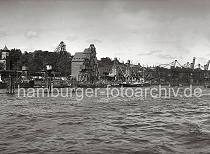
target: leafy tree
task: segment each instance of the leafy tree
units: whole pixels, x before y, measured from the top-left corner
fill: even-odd
[[[60,52],[58,63],[57,61],[57,65],[58,71],[62,73],[62,75],[70,75],[71,73],[71,62],[72,58],[70,54],[71,53],[66,52],[62,52],[61,54]]]
[[[3,70],[4,68],[4,64],[2,63],[0,63],[0,70]]]
[[[36,50],[35,52],[29,53],[25,51],[22,55],[21,60],[21,65],[24,66],[22,65],[29,67],[29,71],[30,70],[35,72],[44,70],[46,67],[46,65],[52,65],[53,69],[53,71],[59,72],[63,75],[70,75],[71,73],[71,62],[72,58],[69,52],[51,52],[39,50]]]
[[[53,71],[59,72],[63,75],[70,75],[71,73],[71,62],[72,58],[71,54],[65,51],[66,52],[51,52],[39,50],[35,50],[34,52],[28,52],[26,51],[22,53],[21,50],[17,49],[11,49],[13,50],[9,51],[9,56],[7,60],[7,69],[20,70],[21,70],[22,66],[26,66],[28,67],[30,71],[36,72],[44,70],[46,67],[46,65],[52,65],[53,69]],[[0,64],[0,69],[3,69],[3,65]]]
[[[9,57],[7,65],[8,64],[7,68],[8,67],[10,68],[8,69],[17,70],[21,68],[21,61],[22,53],[20,49],[12,49],[9,53]]]

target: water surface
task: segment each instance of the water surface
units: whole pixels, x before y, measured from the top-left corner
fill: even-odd
[[[126,153],[166,153],[210,153],[210,96],[204,96],[201,98],[187,98],[155,99],[149,98],[146,100],[138,99],[133,97],[129,98],[124,98],[120,97],[114,98],[107,98],[102,94],[95,98],[86,98],[81,101],[77,101],[74,97],[70,98],[47,98],[26,98],[8,95],[0,93],[0,153],[53,153],[57,154],[74,153],[91,153],[104,154],[117,153],[121,154]]]

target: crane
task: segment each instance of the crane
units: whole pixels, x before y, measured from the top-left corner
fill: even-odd
[[[66,52],[66,46],[64,42],[62,40],[60,43],[54,51],[55,52],[57,52],[61,53]]]
[[[193,61],[191,64],[191,69],[194,69],[195,67],[196,56],[195,58],[194,56]]]
[[[209,69],[210,61],[210,59],[206,65],[204,65],[204,70],[208,70]]]
[[[206,66],[202,66],[201,64],[196,64],[198,65],[194,66],[194,69],[199,69],[200,70]]]
[[[182,65],[177,61],[179,60],[176,60],[168,64],[162,64],[158,66],[160,67],[167,68],[169,66],[171,68],[176,68],[177,66],[182,67]]]
[[[188,62],[182,66],[185,68],[190,68],[191,66],[190,67],[190,62]]]

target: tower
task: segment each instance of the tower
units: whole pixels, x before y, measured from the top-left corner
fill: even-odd
[[[9,55],[9,50],[5,44],[4,50],[3,48],[2,51],[2,55],[1,59],[4,60],[6,60]]]
[[[3,64],[3,68],[0,69],[6,70],[7,68],[8,62],[9,52],[10,52],[6,45],[5,45],[4,49],[1,50],[1,54],[2,52],[1,56],[0,63]]]

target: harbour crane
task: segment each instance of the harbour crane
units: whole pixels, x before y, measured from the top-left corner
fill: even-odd
[[[196,69],[200,70],[204,69],[205,71],[204,67],[206,67],[200,64],[198,64],[193,68]]]
[[[66,52],[66,45],[62,40],[60,43],[54,51],[54,52],[58,52],[61,53]]]
[[[204,65],[204,70],[208,70],[209,69],[210,61],[210,59],[206,65]]]
[[[191,64],[191,69],[195,69],[195,65],[196,57],[195,58],[194,56],[193,61]]]
[[[167,68],[168,67],[173,68],[180,67],[184,67],[177,61],[179,60],[176,60],[168,64],[162,64],[158,66],[160,67]]]
[[[191,66],[190,67],[190,62],[188,62],[182,66],[185,68],[190,68]]]

